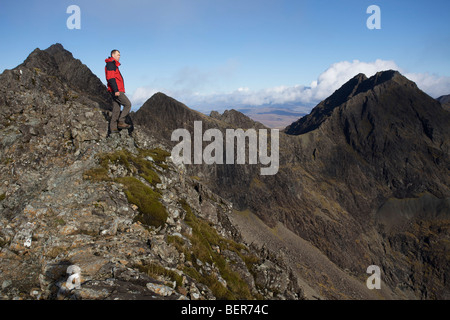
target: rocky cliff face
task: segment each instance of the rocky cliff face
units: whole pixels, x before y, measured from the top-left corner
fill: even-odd
[[[102,82],[59,44],[44,50],[35,49],[23,64],[0,75],[0,178],[0,296],[4,299],[250,299],[258,298],[289,299],[303,299],[302,290],[291,270],[279,257],[244,243],[240,234],[229,220],[232,204],[211,191],[199,181],[187,175],[184,166],[175,166],[164,143],[136,125],[132,133],[125,131],[113,136],[108,135],[108,96]],[[71,73],[75,65],[79,73]]]
[[[448,284],[444,278],[448,264],[447,246],[450,190],[448,178],[449,158],[449,113],[436,101],[418,89],[416,85],[395,71],[385,71],[369,79],[361,75],[357,76],[316,107],[311,113],[285,129],[296,150],[297,159],[287,160],[291,164],[298,163],[310,173],[314,180],[323,182],[316,184],[327,196],[327,200],[341,207],[345,216],[336,220],[336,215],[325,214],[336,221],[349,221],[339,228],[334,221],[326,224],[334,230],[324,233],[322,240],[316,239],[314,243],[326,243],[329,238],[332,251],[327,243],[325,250],[331,250],[329,256],[340,265],[355,270],[346,260],[356,257],[356,264],[363,261],[383,266],[387,282],[401,295],[423,298],[448,298]],[[309,238],[313,237],[304,225],[305,218],[297,218],[300,222],[298,229]],[[340,250],[332,245],[333,242],[346,251],[334,256]],[[330,236],[336,232],[341,235]]]
[[[292,124],[280,136],[280,171],[274,176],[261,176],[257,165],[192,165],[187,167],[188,172],[202,181],[215,192],[233,203],[235,210],[232,218],[247,238],[260,246],[265,245],[274,251],[283,252],[311,297],[332,298],[393,298],[446,298],[449,293],[445,276],[448,265],[447,247],[449,208],[449,113],[436,101],[418,89],[416,85],[395,71],[385,71],[368,78],[360,73],[312,110],[311,114]],[[155,102],[154,96],[136,114],[136,123],[155,133],[170,129],[159,137],[170,145],[170,132],[179,127],[192,131],[193,119],[205,121],[207,128],[216,127],[223,131],[227,128],[234,128],[244,124],[239,118],[214,113],[209,117],[199,116],[180,103],[159,95],[163,102]],[[360,286],[368,265],[379,265],[383,272],[386,290],[373,294]],[[249,226],[249,216],[254,224],[259,219],[268,229],[264,232]],[[165,118],[163,127],[154,126],[154,120],[159,118],[158,112],[174,119]],[[175,117],[167,107],[169,102],[180,117]],[[276,239],[271,236],[272,232],[281,232]]]

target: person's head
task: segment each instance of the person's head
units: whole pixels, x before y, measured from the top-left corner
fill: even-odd
[[[115,49],[111,51],[111,57],[118,61],[120,60],[120,51],[116,49]]]

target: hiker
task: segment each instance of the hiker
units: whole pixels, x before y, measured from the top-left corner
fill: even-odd
[[[115,133],[119,132],[119,129],[129,129],[131,126],[125,123],[125,118],[129,113],[131,109],[131,103],[128,98],[125,94],[124,81],[118,67],[122,64],[119,63],[120,57],[120,51],[115,49],[111,51],[111,56],[107,59],[105,59],[106,64],[105,69],[105,73],[108,85],[108,90],[111,94],[113,101],[112,115],[110,125],[110,129],[111,133]],[[121,105],[123,105],[123,109],[121,113]]]

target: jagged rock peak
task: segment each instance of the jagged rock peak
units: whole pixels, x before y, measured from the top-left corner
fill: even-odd
[[[20,69],[27,68],[36,72],[57,78],[64,83],[66,83],[81,95],[97,103],[100,108],[108,110],[111,108],[111,98],[106,89],[106,87],[98,77],[84,64],[78,59],[74,58],[73,54],[64,48],[62,44],[57,43],[44,50],[37,48],[29,55],[23,63],[15,68],[15,70]]]
[[[384,90],[389,87],[395,84],[419,90],[414,82],[411,81],[402,75],[398,71],[392,70],[385,71],[379,72],[368,79],[363,73],[358,74],[334,92],[331,96],[320,103],[315,107],[309,115],[303,117],[286,128],[285,131],[287,134],[298,135],[317,129],[325,120],[329,118],[335,109],[360,94],[375,90],[375,87],[384,86]]]
[[[74,59],[72,53],[64,49],[64,48],[61,44],[57,43],[44,50],[37,48],[31,52],[22,64],[17,67],[39,68],[40,70],[49,74],[54,74],[59,70],[57,61],[55,57],[63,55],[70,58]]]
[[[161,92],[157,92],[148,99],[139,109],[135,114],[135,118],[138,122],[142,121],[146,122],[151,119],[148,117],[154,117],[160,115],[167,120],[168,118],[173,119],[179,118],[182,115],[195,115],[197,118],[200,114],[200,112],[194,110],[182,103],[173,98],[168,96]]]
[[[177,106],[177,107],[189,109],[187,106],[173,98],[161,92],[154,93],[143,105],[140,109],[144,110],[148,108],[153,108],[157,105],[163,105],[172,104]]]
[[[173,130],[180,128],[193,127],[194,121],[206,121],[208,117],[195,110],[191,109],[184,104],[172,98],[161,92],[157,92],[151,97],[135,112],[131,112],[131,117],[134,123],[143,127],[143,129],[149,132],[160,140],[170,140]]]

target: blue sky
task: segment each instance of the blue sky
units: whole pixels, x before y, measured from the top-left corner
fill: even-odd
[[[19,64],[36,48],[44,49],[55,43],[60,43],[91,69],[104,82],[104,60],[114,47],[121,51],[121,70],[126,82],[126,89],[135,110],[155,92],[161,91],[196,109],[203,110],[250,105],[285,103],[304,105],[315,104],[330,94],[351,77],[360,72],[371,74],[382,69],[395,68],[414,81],[426,92],[434,97],[443,94],[450,94],[450,1],[444,0],[413,1],[393,0],[290,0],[174,0],[154,1],[132,0],[125,1],[111,0],[0,1],[0,30],[3,46],[0,70],[13,68]],[[370,15],[365,12],[370,5],[378,5],[381,10],[381,30],[369,30],[365,24]],[[66,11],[69,5],[79,5],[81,12],[81,30],[70,30],[65,23],[70,15]]]

